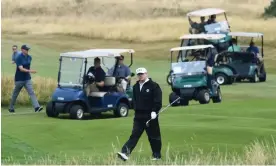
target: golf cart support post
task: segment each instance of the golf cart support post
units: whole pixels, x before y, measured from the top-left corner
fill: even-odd
[[[102,92],[93,92],[90,94],[86,94],[85,87],[87,80],[86,76],[87,72],[88,59],[93,59],[97,57],[102,58],[101,62],[107,69],[111,69],[111,64],[114,68],[113,74],[117,70],[118,61],[117,57],[124,53],[129,53],[131,57],[130,58],[130,63],[129,68],[133,62],[133,53],[136,52],[132,49],[91,49],[89,50],[79,51],[63,53],[60,54],[59,62],[58,81],[58,86],[54,92],[52,96],[51,100],[47,105],[46,112],[49,117],[57,117],[61,113],[69,113],[71,118],[77,119],[81,119],[84,117],[84,113],[91,113],[91,114],[104,112],[113,110],[115,115],[120,117],[124,117],[128,115],[128,111],[132,106],[132,88],[130,85],[125,92],[120,92],[116,90],[116,78],[112,76],[106,76],[104,81],[106,90]],[[108,65],[108,59],[116,62]],[[135,74],[131,73],[131,77]]]

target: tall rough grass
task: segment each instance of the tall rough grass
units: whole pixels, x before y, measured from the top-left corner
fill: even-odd
[[[51,96],[53,92],[57,85],[56,80],[55,80],[48,78],[38,77],[34,77],[33,81],[33,85],[35,93],[40,104],[44,104],[48,102],[51,98]],[[15,77],[2,75],[1,80],[2,89],[1,90],[1,105],[4,106],[5,106],[9,105],[11,98],[12,93],[14,88],[14,78]],[[27,92],[23,87],[17,99],[16,105],[31,105],[31,102],[29,96]]]
[[[51,155],[46,155],[39,158],[31,156],[25,156],[25,161],[18,161],[11,156],[10,157],[6,157],[2,160],[2,164],[9,164],[46,165],[92,165],[96,164],[115,165],[177,165],[227,165],[231,164],[236,165],[276,165],[276,147],[273,137],[272,141],[266,142],[257,140],[245,147],[242,153],[223,153],[218,150],[213,150],[210,152],[205,152],[200,149],[195,149],[191,150],[188,154],[182,154],[172,151],[168,145],[166,151],[163,155],[162,160],[158,161],[151,161],[150,157],[141,157],[142,149],[139,149],[139,152],[130,156],[130,160],[124,162],[118,159],[116,153],[120,150],[112,144],[112,152],[105,155],[99,156],[88,156],[84,154],[79,156],[69,157],[65,154]]]
[[[30,0],[26,1],[16,0],[2,0],[2,17],[26,16],[66,16],[74,16],[96,18],[107,20],[128,19],[162,17],[185,16],[186,12],[205,7],[217,7],[225,9],[231,14],[238,15],[246,13],[249,14],[242,17],[258,16],[262,14],[264,10],[264,6],[268,6],[270,4],[270,0],[120,0],[116,1],[112,0],[59,0],[60,1],[52,0]]]
[[[256,31],[265,33],[265,39],[267,43],[276,42],[276,37],[274,31],[274,25],[276,25],[276,19],[265,20],[260,18],[265,6],[270,5],[268,0],[212,0],[193,0],[192,2],[187,0],[145,0],[141,1],[127,0],[121,0],[117,1],[107,0],[100,1],[94,0],[58,0],[58,4],[56,0],[30,0],[26,1],[14,0],[2,0],[2,29],[3,33],[35,34],[58,34],[78,36],[94,39],[100,39],[132,41],[143,42],[177,40],[180,35],[188,32],[188,21],[185,14],[191,10],[208,7],[218,7],[227,10],[231,27],[233,31],[248,31],[252,32]],[[219,16],[218,19],[223,19],[223,16]],[[194,18],[195,22],[200,18]]]

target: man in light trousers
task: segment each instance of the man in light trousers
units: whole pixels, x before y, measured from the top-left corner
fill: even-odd
[[[24,87],[27,91],[31,99],[32,104],[34,108],[35,112],[40,112],[43,108],[43,107],[39,105],[38,101],[34,93],[30,73],[36,73],[36,71],[30,69],[32,58],[28,53],[28,52],[30,48],[26,45],[22,45],[21,50],[22,51],[17,57],[15,61],[16,62],[16,66],[15,81],[15,86],[13,91],[11,100],[10,105],[9,112],[13,113],[15,112],[14,107],[16,100],[22,88]]]

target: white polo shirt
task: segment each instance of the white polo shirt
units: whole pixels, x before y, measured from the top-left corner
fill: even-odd
[[[140,92],[142,88],[145,83],[149,81],[149,78],[147,78],[144,82],[140,83],[142,82],[139,82],[140,88]]]

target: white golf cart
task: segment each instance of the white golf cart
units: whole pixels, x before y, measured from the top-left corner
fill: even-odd
[[[224,34],[186,34],[180,37],[181,42],[180,47],[190,46],[203,45],[213,45],[215,50],[219,53],[219,52],[227,50],[228,47],[230,43],[229,44],[230,39]],[[185,57],[190,56],[185,54],[190,53],[192,53],[188,50],[183,50],[181,51],[180,51],[177,58],[177,62],[179,62],[183,61]],[[167,76],[166,80],[169,85],[171,85],[171,72],[172,72],[171,70]]]
[[[205,104],[209,103],[212,98],[214,103],[220,103],[222,99],[220,88],[219,84],[218,84],[207,75],[207,73],[212,74],[212,68],[207,66],[207,59],[209,59],[205,57],[210,57],[214,50],[214,45],[196,45],[194,46],[177,47],[170,49],[171,55],[171,76],[172,80],[171,87],[172,91],[169,97],[169,102],[171,103],[179,97],[182,97],[179,101],[171,106],[177,106],[181,105],[185,106],[189,105],[189,100],[194,100],[199,101],[200,104]],[[181,51],[186,51],[188,52],[185,57],[183,57],[181,61],[175,60],[173,55],[175,51],[177,56]]]
[[[211,17],[210,18],[214,16],[221,15],[223,14],[225,19],[221,21],[215,23],[211,23],[204,26],[205,32],[208,33],[212,33],[210,34],[217,33],[222,33],[226,34],[230,31],[230,27],[229,23],[227,19],[226,11],[222,9],[216,8],[206,8],[204,9],[197,10],[187,13],[186,17],[187,16],[188,18],[192,17]],[[199,20],[198,21],[194,21],[198,23],[201,21]],[[207,23],[206,18],[205,19],[205,20]]]

